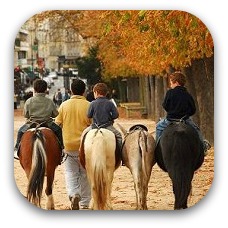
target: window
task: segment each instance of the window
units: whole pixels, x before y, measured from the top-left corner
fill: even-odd
[[[26,59],[26,51],[19,51],[18,54],[18,59]]]

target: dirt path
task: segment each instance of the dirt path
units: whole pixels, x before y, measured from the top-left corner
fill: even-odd
[[[163,172],[156,164],[153,168],[149,184],[148,199],[148,210],[173,210],[174,197],[173,197],[171,181],[165,172]],[[135,202],[135,195],[132,177],[129,170],[125,166],[121,166],[115,171],[112,192],[112,202],[114,210],[134,210],[136,205]],[[195,174],[192,184],[192,194],[189,203],[189,207],[196,204],[199,201],[206,195],[211,186],[214,175],[214,148],[212,148],[209,153],[200,169]],[[57,166],[54,184],[54,190],[55,210],[65,210],[69,209],[69,200],[66,192],[64,174],[64,165]],[[14,162],[14,172],[16,184],[20,192],[25,195],[27,184],[27,180],[24,172],[19,163],[16,159]],[[129,119],[121,118],[117,121],[127,129],[134,124],[139,123],[145,124],[151,133],[155,128],[155,123],[152,121],[144,119]],[[14,125],[14,139],[16,139],[16,134],[18,129],[23,123],[24,119],[21,115],[21,110],[15,110]],[[43,195],[41,208],[44,208],[45,199]]]

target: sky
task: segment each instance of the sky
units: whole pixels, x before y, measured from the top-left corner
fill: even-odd
[[[1,213],[0,226],[3,227],[2,224],[9,226],[14,224],[20,227],[37,227],[44,226],[61,227],[71,225],[77,226],[83,224],[87,227],[95,224],[101,226],[120,225],[121,227],[140,226],[147,224],[152,226],[173,227],[180,226],[184,227],[203,226],[212,227],[217,226],[219,220],[223,225],[228,223],[227,214],[227,205],[228,181],[226,165],[226,161],[228,161],[226,148],[227,110],[227,77],[226,73],[227,67],[228,42],[227,24],[228,18],[227,8],[224,0],[200,0],[194,1],[172,0],[115,0],[111,1],[103,0],[84,0],[80,3],[75,0],[50,0],[46,1],[22,0],[18,1],[12,0],[6,0],[1,6],[0,22],[1,24],[1,54],[0,83],[1,87],[0,94],[1,113],[0,124],[1,137],[0,152],[0,178],[1,182],[0,187],[0,208]],[[103,9],[133,9],[138,10],[142,9],[159,10],[182,10],[193,14],[201,19],[209,29],[214,39],[215,51],[215,87],[214,106],[215,120],[215,174],[212,186],[208,194],[203,198],[201,202],[191,208],[181,211],[156,211],[130,212],[124,211],[102,212],[97,212],[85,211],[80,213],[72,211],[46,211],[35,208],[28,207],[21,198],[14,181],[13,166],[13,56],[14,40],[19,29],[24,23],[28,19],[36,13],[46,10],[54,10],[57,9],[61,10],[68,9],[94,10]]]

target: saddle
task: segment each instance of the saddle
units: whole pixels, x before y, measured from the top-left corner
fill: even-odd
[[[84,169],[86,169],[85,164],[85,157],[84,144],[85,138],[87,134],[90,131],[86,132],[83,136],[82,134],[82,137],[79,149],[79,160]],[[119,148],[116,136],[115,135],[116,143],[115,158],[116,162],[115,167],[117,168],[119,165],[122,159],[122,148],[123,147]],[[98,127],[97,129],[99,129]]]
[[[134,126],[130,127],[129,132],[137,130],[144,130],[148,132],[148,128],[144,125],[140,124],[135,124],[137,125],[132,125]]]
[[[127,136],[137,130],[145,131],[148,132],[148,129],[145,125],[141,124],[135,124],[137,125],[132,125],[134,126],[130,127],[127,133],[124,137],[123,144],[122,142],[121,152],[123,148],[126,140]]]

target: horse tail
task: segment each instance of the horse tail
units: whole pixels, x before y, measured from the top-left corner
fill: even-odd
[[[28,179],[29,183],[28,184],[27,195],[27,199],[31,202],[35,204],[40,206],[41,197],[43,189],[44,177],[45,177],[46,165],[47,161],[46,154],[44,146],[44,137],[41,131],[39,130],[38,130],[34,133],[32,142],[33,144],[32,158],[32,162],[30,174]]]
[[[175,157],[173,157],[173,160],[172,167],[169,167],[169,174],[172,180],[173,184],[173,190],[175,197],[175,202],[174,209],[183,209],[187,208],[187,203],[188,197],[191,191],[191,184],[194,173],[194,171],[191,165],[191,158],[187,156],[192,154],[192,151],[188,141],[189,140],[185,132],[174,132],[177,133],[176,137],[174,133],[173,140],[173,148],[175,148]],[[179,161],[180,162],[175,162],[175,161]]]
[[[146,159],[148,151],[147,142],[147,133],[146,135],[145,131],[140,131],[139,134],[139,146],[142,157],[142,167],[143,177],[147,177],[145,178],[148,179],[150,175],[150,172],[149,174],[146,166]]]
[[[97,204],[98,210],[104,210],[107,199],[108,190],[107,189],[107,182],[106,161],[106,151],[107,145],[106,147],[107,142],[105,142],[104,136],[101,134],[103,134],[101,130],[98,130],[93,142],[92,153],[92,158],[91,156],[92,163],[92,167],[93,179],[92,188],[95,194],[96,194],[94,197],[94,201],[98,203]]]

